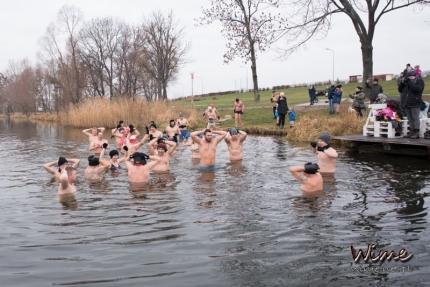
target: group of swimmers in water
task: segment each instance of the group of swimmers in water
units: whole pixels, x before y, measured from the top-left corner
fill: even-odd
[[[192,153],[192,160],[199,163],[202,167],[214,167],[217,147],[220,142],[225,141],[228,148],[230,162],[240,162],[243,158],[243,144],[247,137],[247,132],[234,128],[229,128],[226,132],[213,125],[213,116],[208,118],[208,125],[205,129],[196,131],[190,133],[188,128],[189,122],[181,113],[177,120],[171,120],[163,132],[159,131],[155,122],[151,122],[145,128],[145,132],[142,137],[140,133],[133,125],[125,125],[123,121],[119,121],[117,127],[111,130],[111,139],[115,139],[115,148],[108,152],[109,144],[105,136],[105,127],[95,127],[81,131],[89,138],[89,148],[88,165],[84,172],[85,179],[92,181],[100,181],[106,171],[118,172],[125,167],[128,174],[128,180],[131,186],[149,183],[151,173],[165,173],[169,171],[171,158],[175,156],[178,144],[188,146]],[[330,146],[330,135],[324,131],[319,137],[318,141],[310,143],[317,156],[319,163],[308,163],[303,166],[295,166],[290,168],[290,172],[301,184],[301,189],[306,193],[318,192],[323,190],[323,179],[322,174],[334,174],[338,155],[335,149]],[[43,166],[45,170],[52,174],[59,183],[58,195],[71,195],[75,193],[76,172],[80,163],[80,159],[68,159],[61,157],[56,161],[47,163]],[[141,152],[141,148],[147,144],[147,153]]]

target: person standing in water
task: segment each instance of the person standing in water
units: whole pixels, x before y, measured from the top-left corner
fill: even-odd
[[[113,172],[117,172],[121,169],[121,165],[120,164],[127,159],[128,153],[128,147],[126,146],[124,146],[124,148],[126,152],[124,157],[120,157],[118,150],[111,150],[109,153],[110,160],[109,161],[109,165],[108,169],[109,169]],[[100,159],[104,160],[105,154],[105,150],[104,148],[100,156]]]
[[[233,105],[235,120],[235,127],[241,127],[242,125],[242,114],[244,113],[245,107],[244,103],[238,98],[237,97]]]
[[[294,166],[289,169],[292,174],[301,184],[300,189],[305,193],[312,193],[319,192],[323,191],[323,179],[320,173],[318,172],[319,168],[318,164],[308,162],[303,166]]]
[[[98,134],[101,133],[102,133],[102,136],[105,129],[104,127],[100,127],[100,128],[93,127],[93,128],[86,129],[82,131],[84,134],[88,136],[90,146],[94,141],[98,141]]]
[[[228,131],[228,134],[225,139],[229,152],[230,162],[239,161],[243,159],[243,143],[247,137],[247,133],[234,128],[230,128]]]
[[[327,132],[322,132],[319,137],[318,142],[312,142],[311,145],[314,149],[317,155],[319,168],[320,168],[320,173],[325,174],[334,174],[336,170],[336,161],[338,157],[338,154],[336,150],[330,146],[330,142],[331,138],[330,134]]]
[[[132,154],[126,164],[128,172],[128,180],[131,185],[135,184],[139,184],[148,183],[150,176],[150,172],[158,163],[157,159],[148,163],[149,156],[144,153],[137,152]]]
[[[103,148],[107,148],[107,140],[103,138],[103,133],[101,132],[99,132],[96,139],[91,142],[89,150],[90,152],[97,156],[100,156],[100,152],[101,153]]]
[[[58,195],[62,196],[63,195],[73,195],[76,191],[75,183],[76,181],[76,169],[78,168],[80,161],[79,159],[67,159],[63,157],[59,157],[58,161],[53,161],[42,166],[48,172],[55,177],[55,178],[60,184],[58,188]],[[52,168],[56,164],[58,165],[58,169]]]
[[[136,152],[148,141],[149,137],[148,135],[145,135],[139,142],[137,136],[133,135],[131,136],[130,136],[126,142],[127,150],[128,154],[132,154]]]
[[[204,166],[212,166],[215,164],[216,150],[219,143],[227,136],[227,132],[223,131],[211,131],[210,129],[206,129],[202,131],[196,131],[191,134],[192,139],[199,145],[200,163]],[[198,136],[199,133],[203,133],[203,139],[200,139]],[[220,135],[214,139],[213,134]]]
[[[171,141],[178,143],[178,137],[180,132],[179,128],[176,124],[176,121],[172,119],[171,121],[170,119],[169,126],[165,129],[168,139]]]
[[[154,173],[155,172],[168,172],[169,168],[170,160],[175,150],[177,145],[175,142],[166,140],[158,139],[159,140],[155,139],[149,144],[155,146],[152,148],[157,150],[157,154],[155,155],[150,156],[150,159],[158,162],[153,168]]]
[[[101,180],[103,175],[108,169],[110,165],[111,164],[107,161],[102,159],[101,161],[97,156],[91,155],[88,158],[88,166],[85,170],[84,174],[86,179],[90,181],[99,181]]]

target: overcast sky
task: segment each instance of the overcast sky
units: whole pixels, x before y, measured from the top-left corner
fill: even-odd
[[[1,0],[0,19],[1,34],[0,55],[0,71],[7,69],[10,60],[28,59],[33,63],[37,63],[37,53],[40,49],[40,39],[44,34],[49,23],[55,21],[58,10],[64,5],[73,5],[81,9],[86,20],[97,17],[111,16],[129,23],[137,23],[145,16],[156,10],[167,12],[172,9],[178,21],[185,29],[184,39],[191,44],[187,57],[187,63],[181,70],[177,80],[169,89],[169,98],[191,95],[191,86],[190,73],[195,72],[194,93],[214,92],[239,88],[252,87],[252,80],[249,66],[240,61],[224,64],[222,55],[225,51],[225,42],[221,34],[219,25],[196,27],[194,19],[201,16],[201,8],[208,5],[209,0],[161,0],[157,1],[143,0],[102,0],[40,0],[36,1],[26,0]],[[264,54],[258,55],[257,67],[260,87],[269,87],[276,85],[328,80],[332,78],[332,54],[324,48],[332,48],[335,52],[335,78],[347,79],[349,75],[362,74],[360,45],[350,20],[343,15],[335,15],[331,32],[325,38],[312,40],[304,48],[285,59],[281,59],[274,48]],[[430,9],[420,10],[413,8],[406,8],[385,16],[377,27],[374,43],[374,74],[387,73],[398,73],[406,63],[420,64],[423,70],[430,70]],[[287,45],[281,41],[278,46]]]

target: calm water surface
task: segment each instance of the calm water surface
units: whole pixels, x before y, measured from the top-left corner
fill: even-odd
[[[82,177],[87,155],[87,138],[78,130],[33,123],[0,122],[0,286],[274,286],[330,285],[335,286],[420,286],[428,284],[430,277],[430,240],[428,207],[430,188],[430,165],[428,161],[408,158],[351,156],[341,150],[336,178],[325,183],[325,195],[314,198],[304,197],[286,168],[315,159],[308,147],[294,146],[279,138],[265,137],[249,137],[245,145],[245,159],[242,165],[230,165],[227,160],[225,143],[221,143],[218,150],[216,169],[213,173],[201,171],[191,162],[189,150],[180,148],[171,165],[171,175],[153,180],[153,185],[146,193],[130,193],[125,171],[118,175],[107,173],[100,184],[88,184]],[[365,249],[368,243],[378,243],[381,248],[398,251],[403,247],[415,255],[408,263],[393,262],[382,266],[410,267],[406,272],[392,272],[360,273],[353,270],[350,245]],[[61,204],[56,197],[57,185],[41,167],[46,162],[55,160],[61,155],[82,158],[75,200]]]

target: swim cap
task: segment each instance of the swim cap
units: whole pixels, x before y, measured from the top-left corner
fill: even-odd
[[[67,160],[65,157],[59,157],[58,161],[58,165],[59,167],[69,162]]]
[[[92,155],[88,157],[89,166],[98,166],[100,164],[99,159],[99,158],[93,155]]]
[[[136,143],[137,139],[137,136],[133,135],[134,136],[131,136],[129,140],[130,140],[130,143]]]
[[[304,172],[308,174],[315,174],[317,173],[319,169],[319,165],[315,163],[314,163],[309,162],[304,165]]]
[[[135,164],[141,164],[145,165],[149,157],[147,154],[139,152],[135,152],[130,158],[132,158],[133,159]]]
[[[331,137],[329,133],[327,132],[322,132],[319,137],[319,139],[320,139],[327,144],[329,144],[331,139]]]
[[[116,155],[119,156],[119,152],[116,150],[111,150],[109,154],[110,158],[111,158]]]

